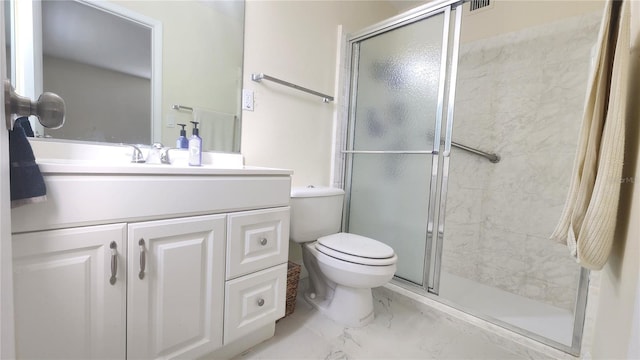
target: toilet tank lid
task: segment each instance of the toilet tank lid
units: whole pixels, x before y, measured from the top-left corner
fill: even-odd
[[[306,187],[293,187],[291,190],[291,197],[294,198],[316,197],[329,196],[344,195],[344,190],[338,188],[326,187],[317,187],[310,185]]]

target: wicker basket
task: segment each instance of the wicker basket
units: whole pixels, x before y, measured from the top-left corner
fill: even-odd
[[[290,261],[288,262],[287,277],[286,303],[285,317],[292,314],[294,312],[296,303],[297,290],[300,274],[301,266],[293,262]]]

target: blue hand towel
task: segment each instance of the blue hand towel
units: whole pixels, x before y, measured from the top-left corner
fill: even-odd
[[[46,189],[43,177],[35,161],[35,157],[27,138],[27,134],[33,136],[33,132],[29,123],[28,118],[22,117],[16,120],[13,130],[9,131],[10,181],[11,208],[26,204],[40,202],[46,200]]]
[[[26,136],[29,137],[34,137],[34,133],[33,131],[28,117],[21,117],[15,120],[14,126],[15,128],[15,124],[18,124],[24,131]]]

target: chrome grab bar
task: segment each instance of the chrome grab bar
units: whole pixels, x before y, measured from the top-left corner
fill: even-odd
[[[261,73],[257,74],[252,74],[250,78],[254,81],[259,82],[264,79],[275,82],[282,85],[286,86],[305,92],[318,96],[323,98],[323,102],[328,103],[326,102],[334,101],[334,97],[325,94],[303,87],[297,85],[283,80],[278,79],[268,75]]]
[[[458,148],[469,152],[483,157],[488,159],[490,162],[494,163],[498,163],[500,160],[500,156],[494,153],[489,153],[473,148],[467,146],[462,144],[451,141],[451,145]]]

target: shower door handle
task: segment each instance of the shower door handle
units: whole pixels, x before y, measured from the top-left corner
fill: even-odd
[[[49,92],[45,92],[41,94],[37,101],[34,101],[29,98],[17,94],[14,89],[9,80],[4,80],[5,112],[5,120],[7,129],[12,131],[15,120],[14,113],[17,117],[34,115],[38,117],[40,124],[47,128],[57,129],[63,126],[65,119],[65,105],[64,101],[59,95]]]

